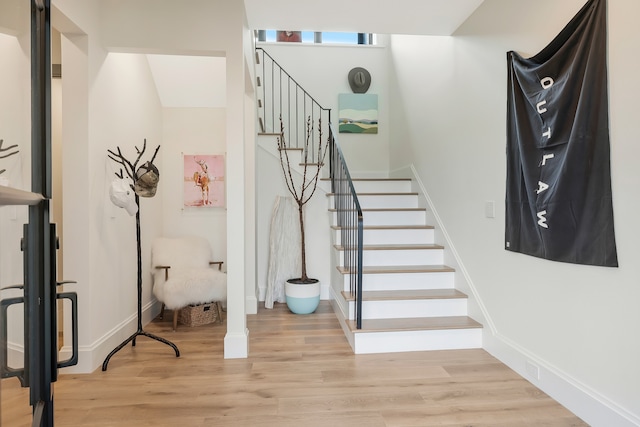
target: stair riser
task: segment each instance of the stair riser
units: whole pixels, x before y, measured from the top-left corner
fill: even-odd
[[[421,210],[419,211],[379,211],[363,212],[363,226],[372,226],[389,225],[393,226],[398,225],[426,225],[426,212]],[[337,225],[337,213],[332,211],[332,224]]]
[[[418,208],[418,199],[417,195],[403,195],[399,194],[395,195],[366,195],[358,194],[358,200],[362,209],[385,208]],[[330,209],[335,207],[334,195],[328,196]]]
[[[354,353],[359,354],[387,353],[394,352],[425,351],[482,348],[482,330],[478,328],[472,329],[438,330],[369,333],[356,333],[354,339]]]
[[[454,329],[434,329],[414,330],[410,329],[379,332],[352,331],[342,314],[355,321],[355,301],[347,301],[343,295],[336,295],[334,301],[339,311],[338,318],[350,344],[356,354],[401,352],[478,348],[482,347],[482,328]],[[418,207],[419,199],[413,195],[365,195],[361,193],[409,192],[410,182],[391,182],[355,181],[363,214],[363,226],[426,226],[426,211],[405,210],[371,211],[366,209],[393,209]],[[406,319],[403,323],[414,326],[420,324],[419,318],[467,317],[468,302],[466,298],[434,298],[416,299],[411,298],[398,300],[363,300],[362,314],[364,321],[388,319],[391,325],[399,323],[391,319]],[[395,291],[406,290],[451,289],[455,288],[455,272],[423,272],[417,273],[393,272],[378,274],[366,273],[362,275],[364,291]],[[367,249],[363,253],[363,267],[390,266],[444,265],[444,249],[404,249],[388,250]],[[363,245],[382,245],[433,244],[435,238],[433,229],[364,229],[363,234]],[[343,289],[348,292],[354,280],[354,275],[343,275]],[[350,242],[342,242],[342,233],[337,229],[334,235],[334,244],[350,246]],[[337,266],[343,266],[344,251],[336,250],[334,254]],[[449,321],[444,319],[435,323],[442,326]],[[334,197],[329,197],[330,208],[334,206]],[[337,214],[333,212],[332,219],[335,226]]]
[[[417,249],[413,250],[363,250],[363,266],[370,266],[391,265],[395,266],[416,265],[438,265],[443,264],[443,249]],[[343,266],[344,255],[344,251],[338,251],[338,266]]]
[[[437,273],[408,273],[376,274],[363,274],[363,291],[404,290],[439,289],[450,289],[454,288],[454,272],[439,272]],[[343,291],[350,291],[350,280],[349,275],[343,275]]]
[[[277,140],[277,135],[269,134],[267,135],[258,135],[257,140],[258,145],[277,159],[279,159],[278,145]],[[303,166],[299,165],[303,162],[301,151],[293,150],[288,152],[291,163],[292,171],[296,174],[301,177],[304,170]],[[331,193],[331,181],[319,179],[318,182],[318,188],[327,193]],[[322,178],[326,177],[330,172],[328,166],[321,169],[320,177]],[[312,171],[315,172],[315,167],[309,166],[308,173]]]
[[[467,316],[467,299],[463,298],[455,299],[435,299],[413,300],[370,301],[363,301],[362,319],[368,319],[414,318],[421,317],[462,316]],[[355,302],[349,301],[349,318],[355,321]]]
[[[388,192],[411,192],[411,181],[361,181],[355,180],[353,182],[355,189],[357,193]]]
[[[396,244],[400,242],[407,244],[430,244],[434,243],[434,229],[403,229],[399,230],[383,229],[379,230],[375,229],[365,229],[363,232],[363,244],[367,245],[384,244]],[[341,244],[341,230],[335,230],[335,238],[336,244]]]

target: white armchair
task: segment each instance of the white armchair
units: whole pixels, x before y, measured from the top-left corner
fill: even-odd
[[[211,261],[211,249],[208,241],[201,237],[166,238],[162,237],[154,240],[152,247],[152,265],[154,273],[154,280],[153,293],[163,305],[161,316],[163,316],[165,307],[173,310],[173,329],[177,329],[178,314],[180,309],[187,306],[215,302],[219,321],[222,321],[220,303],[226,305],[227,296],[226,275],[222,271],[222,261]],[[212,265],[217,265],[218,269],[211,268]]]

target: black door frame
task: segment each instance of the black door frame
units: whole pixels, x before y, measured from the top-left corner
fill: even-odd
[[[51,27],[50,0],[31,0],[31,109],[32,113],[31,176],[31,192],[41,194],[44,198],[40,203],[29,207],[29,222],[25,227],[25,234],[23,238],[25,289],[25,363],[27,384],[30,388],[30,403],[33,408],[34,416],[33,425],[46,426],[53,426],[54,418],[53,382],[57,380],[57,357],[56,272],[55,257],[56,243],[55,229],[50,223],[50,200],[52,195],[51,150]]]

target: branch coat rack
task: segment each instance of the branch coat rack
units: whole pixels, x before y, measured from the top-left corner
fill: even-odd
[[[137,260],[137,331],[109,353],[102,365],[102,371],[106,371],[111,357],[130,342],[135,346],[137,337],[142,335],[158,341],[167,345],[173,348],[177,358],[180,354],[178,347],[172,342],[143,330],[142,323],[142,266],[141,243],[140,218],[140,194],[144,197],[152,197],[155,193],[155,186],[150,186],[149,181],[144,177],[151,175],[155,185],[159,176],[157,169],[153,166],[153,162],[161,146],[157,147],[150,161],[146,162],[138,167],[138,165],[146,149],[146,138],[141,151],[136,146],[137,158],[133,163],[126,159],[118,146],[116,152],[108,150],[108,157],[123,167],[126,174],[132,181],[131,188],[135,193],[135,202],[137,207],[136,216]],[[121,179],[125,179],[122,167],[119,173],[115,174]]]

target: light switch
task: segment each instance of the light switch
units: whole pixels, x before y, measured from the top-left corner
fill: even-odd
[[[485,214],[486,218],[495,218],[495,202],[493,201],[486,201],[485,204]]]

